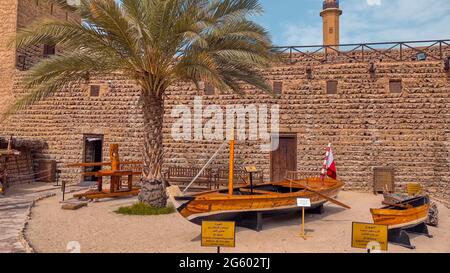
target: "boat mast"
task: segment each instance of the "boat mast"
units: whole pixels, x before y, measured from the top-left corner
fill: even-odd
[[[229,195],[232,196],[233,194],[234,188],[233,184],[234,172],[234,146],[235,142],[234,137],[234,128],[231,133],[230,146],[229,166]]]

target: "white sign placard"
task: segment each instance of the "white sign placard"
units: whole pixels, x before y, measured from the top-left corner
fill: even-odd
[[[309,198],[297,198],[297,206],[300,207],[311,207],[311,202]]]

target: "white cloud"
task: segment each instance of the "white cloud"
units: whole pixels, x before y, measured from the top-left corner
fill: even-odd
[[[322,25],[305,26],[300,24],[288,24],[284,26],[284,31],[281,35],[282,40],[285,41],[283,45],[315,45],[322,44]]]
[[[398,0],[384,1],[382,6],[377,6],[376,10],[362,6],[366,4],[358,0],[347,0],[342,6],[344,13],[341,19],[341,43],[368,42],[378,42],[389,41],[412,40],[443,39],[450,37],[450,28],[447,27],[450,23],[450,1],[446,0]]]
[[[381,0],[366,0],[368,5],[370,6],[377,5],[378,5],[378,6],[382,4]]]
[[[341,2],[341,8],[343,12],[341,19],[341,43],[385,42],[392,41],[446,39],[450,38],[450,0],[392,0],[388,1],[376,0],[347,0]],[[294,21],[284,24],[284,31],[279,34],[275,34],[278,38],[277,44],[290,45],[301,45],[322,44],[322,23],[321,18],[317,15],[317,19],[306,24],[302,21]]]

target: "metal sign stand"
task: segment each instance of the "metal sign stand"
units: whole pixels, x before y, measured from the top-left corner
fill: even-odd
[[[65,193],[66,183],[64,180],[61,185],[62,195],[62,200],[64,203],[65,199]]]
[[[253,177],[253,173],[256,173],[257,171],[257,170],[256,166],[245,166],[245,169],[246,171],[249,175],[251,195],[255,194],[254,193]]]

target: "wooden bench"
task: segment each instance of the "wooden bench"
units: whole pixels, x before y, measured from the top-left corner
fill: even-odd
[[[229,171],[226,169],[219,169],[215,175],[215,178],[213,183],[214,185],[214,189],[217,189],[224,188],[228,187],[229,179]],[[239,169],[234,171],[234,183],[236,186],[241,185],[248,185],[250,184],[249,177],[248,173],[244,170],[243,169],[239,170]],[[263,173],[264,172],[260,171],[258,172],[253,174],[253,181],[254,185],[261,184],[265,183],[264,182],[264,178]]]
[[[208,168],[203,171],[198,178],[190,188],[189,191],[194,191],[215,190],[228,187],[229,174],[227,169],[220,169],[215,171]],[[164,178],[172,185],[178,186],[182,189],[187,187],[201,170],[200,168],[184,167],[169,167],[164,174]],[[248,173],[244,170],[235,170],[234,175],[234,180],[235,186],[240,185],[249,185],[249,180]],[[255,185],[264,183],[263,171],[262,173],[261,171],[253,174],[253,181]]]
[[[171,185],[178,186],[182,189],[186,188],[188,186],[201,170],[200,168],[182,167],[169,167],[167,171],[164,173],[164,177]],[[205,169],[200,175],[193,185],[190,188],[191,191],[211,190],[213,182],[214,177],[213,177],[211,169]]]

